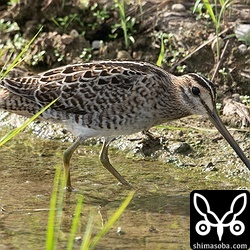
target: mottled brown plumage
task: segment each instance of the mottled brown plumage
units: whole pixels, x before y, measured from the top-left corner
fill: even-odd
[[[67,188],[71,189],[69,170],[69,162],[73,152],[86,138],[101,136],[105,138],[100,158],[103,164],[122,184],[130,185],[113,167],[108,160],[108,146],[112,139],[118,135],[130,134],[151,128],[156,125],[193,114],[208,116],[234,149],[246,165],[250,168],[249,161],[225,128],[216,113],[215,104],[216,94],[214,85],[206,78],[197,74],[189,74],[177,77],[152,64],[142,62],[116,61],[99,61],[97,62],[87,63],[65,66],[47,71],[36,76],[8,79],[4,79],[1,83],[2,89],[0,93],[0,108],[26,116],[30,116],[36,113],[53,100],[58,99],[50,108],[41,115],[43,119],[61,123],[78,138],[74,144],[64,152],[64,167],[67,178]]]

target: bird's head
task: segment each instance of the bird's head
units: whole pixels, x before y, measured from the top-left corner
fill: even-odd
[[[216,92],[215,85],[209,80],[203,76],[195,73],[191,73],[179,77],[178,87],[179,91],[179,99],[181,100],[182,104],[189,112],[191,114],[201,115],[209,117],[209,118],[213,124],[223,136],[235,151],[241,159],[250,170],[250,163],[249,161],[239,146],[224,125],[217,113],[216,106]]]
[[[180,100],[187,110],[188,109],[191,114],[201,115],[206,116],[210,116],[211,112],[215,112],[216,105],[215,107],[216,99],[216,91],[215,87],[213,83],[203,76],[195,73],[189,73],[191,74],[184,75],[180,77],[181,79],[180,84],[178,84],[179,93],[180,95]]]

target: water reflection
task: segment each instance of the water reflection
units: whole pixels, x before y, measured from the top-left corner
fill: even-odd
[[[136,189],[136,193],[132,202],[116,224],[102,240],[96,249],[143,249],[148,248],[157,249],[189,249],[189,193],[195,189],[235,189],[243,187],[250,188],[249,183],[243,179],[237,178],[229,180],[220,172],[204,172],[199,168],[190,167],[180,168],[157,161],[146,161],[131,159],[127,159],[124,153],[110,150],[111,158],[117,168]],[[66,146],[59,141],[47,140],[42,140],[26,133],[22,133],[0,149],[1,158],[0,167],[0,249],[44,249],[51,191],[56,166],[61,164],[61,154]],[[97,233],[105,222],[114,212],[125,198],[129,191],[122,186],[98,163],[99,146],[87,146],[81,148],[76,152],[77,156],[72,158],[72,178],[76,191],[66,195],[63,210],[62,224],[60,230],[58,249],[65,249],[66,247],[77,200],[80,194],[84,196],[84,204],[81,216],[80,226],[77,233],[80,240],[84,234],[90,212],[94,213],[94,225],[93,234]],[[75,249],[79,249],[81,242],[75,242]]]

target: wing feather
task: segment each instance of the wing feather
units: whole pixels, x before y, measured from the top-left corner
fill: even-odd
[[[49,70],[36,76],[10,79],[6,79],[2,80],[2,86],[16,95],[20,95],[36,103],[41,106],[45,106],[55,99],[59,97],[58,101],[50,108],[78,114],[82,114],[107,108],[111,105],[122,102],[131,95],[135,87],[141,84],[145,84],[154,73],[151,71],[159,69],[147,64],[130,62],[126,63],[112,62],[107,61],[105,62],[98,62],[70,65]]]

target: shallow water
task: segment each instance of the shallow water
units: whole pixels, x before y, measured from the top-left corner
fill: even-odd
[[[219,171],[204,171],[198,167],[178,167],[172,164],[168,164],[155,160],[145,160],[128,157],[126,153],[110,148],[110,160],[117,169],[136,189],[135,195],[130,205],[108,233],[101,241],[96,249],[189,249],[189,195],[192,190],[201,189],[234,189],[245,188],[250,189],[250,185],[246,179],[235,176],[229,178]],[[45,249],[46,234],[50,197],[52,190],[54,176],[56,167],[61,164],[62,152],[70,144],[54,140],[43,140],[28,133],[23,132],[0,148],[1,159],[0,167],[0,249]],[[81,221],[77,236],[83,238],[90,211],[94,213],[94,234],[98,232],[102,226],[102,222],[110,217],[129,193],[123,186],[117,185],[117,181],[102,167],[98,160],[100,145],[81,146],[74,155],[72,159],[72,177],[73,185],[76,191],[66,196],[58,245],[58,249],[66,249],[69,234],[77,200],[80,194],[84,194],[84,203],[81,216]],[[75,242],[75,249],[79,249],[81,242]],[[117,233],[117,228],[121,227],[122,234]],[[4,135],[6,131],[1,131],[0,136]]]

